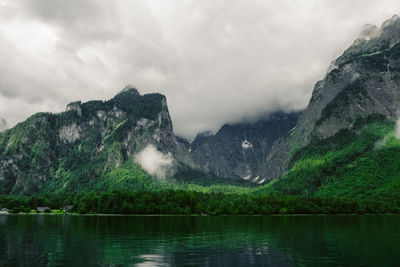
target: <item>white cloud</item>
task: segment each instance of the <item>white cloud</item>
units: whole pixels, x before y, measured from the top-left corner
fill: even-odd
[[[174,162],[173,156],[169,152],[168,154],[164,154],[156,149],[155,145],[148,145],[135,156],[135,162],[141,165],[141,167],[151,175],[161,179],[165,178],[167,175],[171,175],[173,170],[172,170]]]
[[[397,139],[400,139],[400,119],[399,117],[396,121],[395,130],[395,134]]]
[[[365,23],[379,24],[396,13],[400,13],[400,2],[393,0],[304,0],[256,1],[136,0],[84,0],[77,2],[66,0],[17,1],[13,0],[0,0],[0,55],[3,63],[0,67],[0,104],[0,116],[6,118],[11,126],[37,111],[61,111],[72,100],[108,99],[127,84],[133,84],[143,93],[158,91],[166,95],[176,133],[188,137],[205,130],[216,130],[221,124],[279,109],[288,110],[297,110],[305,107],[311,94],[314,83],[322,78],[331,61],[353,42]]]

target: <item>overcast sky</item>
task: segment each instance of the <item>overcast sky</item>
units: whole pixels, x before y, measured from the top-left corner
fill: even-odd
[[[173,1],[95,0],[0,0],[0,117],[5,117],[9,127],[38,111],[62,112],[68,103],[76,100],[109,99],[127,84],[137,87],[141,93],[159,92],[167,96],[176,134],[191,138],[199,131],[215,130],[224,123],[235,121],[280,109],[288,111],[301,109],[306,106],[316,81],[322,79],[331,61],[341,54],[355,39],[365,23],[380,25],[383,21],[400,12],[400,0],[239,0],[177,0]]]

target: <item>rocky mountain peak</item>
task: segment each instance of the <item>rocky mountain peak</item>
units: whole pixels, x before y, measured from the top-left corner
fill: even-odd
[[[117,94],[120,95],[118,94],[123,94],[140,95],[139,91],[134,87],[131,85],[127,85]]]
[[[383,23],[381,28],[384,30],[387,30],[391,28],[399,28],[400,26],[400,17],[398,15],[394,15],[389,19],[387,20]]]
[[[392,48],[400,42],[400,16],[394,15],[393,17],[384,22],[380,28],[374,25],[366,24],[358,37],[350,47],[344,52],[342,56],[335,61],[335,65],[340,65],[360,56],[366,55],[370,55],[374,53],[380,53]]]
[[[362,39],[366,39],[368,41],[374,38],[382,37],[391,38],[395,37],[393,35],[398,35],[400,28],[400,18],[398,15],[394,15],[389,19],[382,23],[381,27],[379,29],[376,25],[366,24],[363,28],[360,34],[360,38]],[[392,34],[392,36],[389,35]]]
[[[381,29],[369,24],[365,26],[359,38],[337,59],[333,63],[324,79],[316,84],[307,109],[302,113],[294,130],[283,139],[275,142],[261,172],[262,177],[269,179],[276,178],[284,174],[291,156],[298,150],[308,145],[312,141],[324,139],[334,135],[343,129],[351,129],[358,118],[364,118],[371,115],[379,115],[391,119],[397,119],[400,108],[400,19],[397,15],[382,23]]]
[[[379,34],[380,30],[376,25],[366,24],[365,24],[358,38],[359,39],[366,40],[370,40],[370,39],[375,37]]]

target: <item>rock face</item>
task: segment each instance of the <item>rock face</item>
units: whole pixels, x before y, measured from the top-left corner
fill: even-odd
[[[278,112],[256,122],[251,123],[231,124],[223,125],[215,135],[208,133],[199,134],[191,144],[185,141],[179,140],[185,146],[189,153],[189,156],[196,166],[202,170],[220,177],[235,178],[239,178],[249,180],[253,180],[258,183],[263,183],[262,179],[256,175],[258,170],[265,160],[270,151],[272,145],[274,141],[286,134],[295,126],[298,117],[298,113],[288,113]]]
[[[39,192],[44,185],[52,183],[60,187],[69,185],[64,181],[70,172],[79,170],[79,175],[75,175],[77,181],[72,181],[76,187],[81,183],[88,183],[106,171],[121,165],[125,160],[133,160],[135,154],[151,144],[161,152],[175,154],[177,144],[173,130],[165,96],[158,94],[152,94],[140,95],[135,88],[126,88],[110,100],[106,101],[90,101],[86,103],[76,102],[69,104],[65,112],[59,114],[41,113],[35,115],[0,135],[0,193],[29,194]]]
[[[380,114],[392,119],[397,119],[400,114],[400,20],[399,16],[394,16],[379,27],[366,25],[359,38],[337,59],[331,65],[324,79],[316,83],[312,96],[307,108],[302,113],[294,130],[288,135],[274,143],[270,153],[260,170],[260,175],[268,180],[276,178],[284,174],[293,153],[298,149],[307,145],[314,139],[322,139],[332,136],[341,129],[351,128],[356,119],[373,114]]]

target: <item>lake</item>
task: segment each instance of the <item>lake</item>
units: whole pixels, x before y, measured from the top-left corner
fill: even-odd
[[[0,215],[0,266],[225,266],[399,266],[400,258],[400,216],[261,216],[100,216],[36,215]]]

